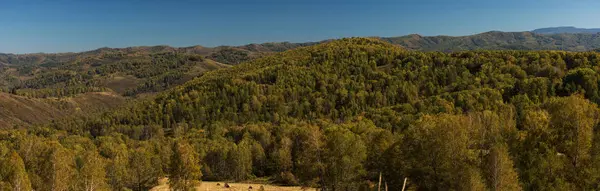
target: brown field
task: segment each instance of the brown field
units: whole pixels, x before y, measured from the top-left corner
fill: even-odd
[[[266,191],[316,191],[316,188],[306,188],[304,189],[301,187],[279,186],[266,184],[248,183],[228,183],[230,186],[230,188],[225,188],[224,186],[225,182],[203,181],[200,185],[195,188],[196,191],[250,191],[249,187],[251,186],[253,191],[258,191],[262,185]],[[150,191],[169,191],[169,187],[167,183],[168,179],[159,179],[159,185],[151,189]]]
[[[125,92],[129,89],[134,88],[140,83],[140,80],[133,76],[132,75],[116,74],[111,78],[106,80],[105,85],[107,87],[120,94],[126,93]]]

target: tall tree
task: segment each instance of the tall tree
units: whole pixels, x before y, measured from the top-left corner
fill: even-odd
[[[248,134],[245,134],[243,139],[239,144],[232,146],[234,147],[228,154],[229,166],[232,179],[239,181],[247,179],[251,175],[252,169],[252,154],[251,145],[252,143]]]
[[[294,161],[294,169],[293,174],[297,176],[301,183],[307,186],[317,186],[320,176],[324,169],[322,156],[323,152],[324,138],[322,133],[320,127],[312,125],[301,126],[294,129],[293,137],[294,137],[293,155]]]
[[[5,181],[10,185],[12,191],[27,191],[32,190],[30,181],[29,180],[27,172],[26,172],[24,163],[20,156],[14,151],[12,151],[4,162],[0,159],[0,166],[6,174],[4,174]],[[0,175],[0,181],[2,181],[2,175]],[[0,174],[3,174],[1,171]]]
[[[544,108],[549,112],[551,118],[550,125],[556,132],[558,149],[570,158],[573,166],[577,167],[584,164],[590,157],[590,150],[592,145],[593,135],[593,129],[598,122],[598,117],[599,113],[597,105],[587,100],[581,96],[576,95],[563,98],[552,98],[549,102],[544,104]]]
[[[295,176],[291,172],[293,167],[292,148],[292,143],[291,139],[284,135],[282,135],[279,141],[275,143],[275,148],[271,154],[273,168],[277,174],[280,181],[287,184],[295,184],[296,180]]]
[[[591,151],[594,133],[594,128],[598,123],[598,119],[599,113],[597,105],[590,101],[579,95],[560,98],[553,98],[548,102],[544,104],[544,108],[547,110],[551,117],[550,124],[551,128],[555,131],[555,138],[554,143],[558,152],[565,155],[569,159],[569,163],[567,163],[565,175],[570,183],[577,185],[578,189],[585,189],[585,180],[595,173],[588,171],[591,161]]]
[[[484,169],[486,173],[486,178],[488,182],[489,188],[493,191],[518,191],[522,190],[521,186],[519,185],[519,181],[517,173],[514,169],[513,163],[508,153],[508,149],[503,145],[497,145],[492,147],[488,154],[486,158]]]
[[[337,190],[355,190],[359,188],[359,184],[366,173],[363,162],[366,158],[366,148],[364,143],[359,136],[344,127],[338,126],[334,126],[326,130],[326,138],[324,158],[325,173],[322,184],[326,189]]]
[[[178,191],[181,190],[189,190],[193,188],[193,182],[199,180],[202,176],[200,162],[197,154],[193,147],[189,144],[183,141],[179,140],[173,144],[173,153],[171,159],[171,166],[169,180],[171,188]]]
[[[83,162],[82,161],[82,166],[79,170],[78,176],[83,185],[83,189],[86,191],[90,191],[101,190],[107,189],[106,177],[105,164],[104,159],[94,150],[85,152],[81,158]]]
[[[424,116],[413,126],[406,133],[402,141],[394,145],[386,156],[388,165],[385,175],[389,175],[388,179],[392,179],[390,186],[394,189],[401,189],[403,183],[393,180],[403,180],[406,176],[420,189],[432,190],[457,189],[461,189],[465,181],[473,182],[469,185],[482,185],[482,180],[479,172],[470,170],[477,167],[476,159],[476,155],[469,150],[469,146],[475,142],[468,137],[471,131],[469,118],[455,115],[442,114],[433,116],[429,115]]]
[[[50,142],[51,146],[50,150],[47,154],[46,159],[43,163],[43,170],[41,176],[44,180],[45,185],[41,189],[46,190],[59,191],[63,191],[72,190],[74,185],[75,166],[73,154],[58,143],[54,142]]]
[[[144,147],[141,147],[136,149],[131,153],[129,161],[130,171],[129,173],[132,177],[132,184],[135,190],[141,191],[148,189],[155,184],[160,174],[160,168],[153,165],[152,160],[156,157]]]

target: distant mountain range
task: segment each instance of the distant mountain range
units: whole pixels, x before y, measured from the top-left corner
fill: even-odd
[[[493,31],[474,35],[454,37],[450,36],[423,36],[415,34],[406,36],[381,38],[382,40],[405,47],[409,49],[423,51],[441,51],[445,52],[475,50],[553,50],[576,51],[588,51],[600,48],[600,34],[581,33],[573,34],[539,34],[531,32],[506,32]]]
[[[593,34],[600,33],[600,28],[579,28],[568,26],[570,27],[558,27],[542,28],[533,30],[532,32],[538,34],[562,34],[566,33],[570,34],[581,33],[588,33]]]
[[[311,46],[319,42],[298,43],[280,42],[272,42],[274,43],[251,44],[240,46],[230,46],[208,47],[199,46],[183,47],[178,48],[163,45],[155,46],[142,46],[122,48],[109,48],[105,47],[90,51],[75,53],[43,53],[21,54],[10,54],[0,53],[0,68],[4,65],[15,65],[32,64],[37,65],[47,63],[69,62],[90,57],[95,57],[99,55],[111,54],[140,55],[163,53],[169,52],[174,53],[179,53],[199,55],[221,63],[234,65],[247,60],[263,56],[270,53],[283,51],[303,46]]]
[[[493,31],[467,36],[422,36],[417,34],[395,37],[375,37],[411,50],[426,51],[440,51],[445,52],[475,50],[553,50],[576,51],[590,51],[600,49],[600,29],[586,29],[571,27],[555,27],[550,28],[537,29],[530,32],[507,32]],[[40,64],[50,62],[67,62],[95,55],[116,52],[127,54],[150,54],[164,52],[171,52],[196,54],[220,63],[233,65],[272,53],[326,42],[331,40],[326,40],[319,42],[294,43],[286,42],[280,42],[257,44],[252,44],[241,46],[221,46],[212,48],[199,46],[177,48],[166,46],[152,46],[121,48],[101,48],[96,50],[78,53],[40,54],[0,54],[0,68],[7,64]]]

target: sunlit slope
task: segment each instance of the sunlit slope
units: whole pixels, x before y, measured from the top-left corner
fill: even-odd
[[[64,117],[71,117],[81,115],[90,115],[107,109],[114,108],[125,103],[125,98],[110,92],[95,92],[91,93],[87,93],[68,98],[30,98],[3,93],[0,93],[0,127],[10,127],[14,125],[20,125],[25,126],[38,123],[44,123],[54,119],[60,119]]]
[[[523,94],[536,101],[543,101],[552,96],[569,95],[583,91],[588,99],[600,100],[593,86],[581,85],[575,76],[587,75],[587,69],[576,67],[591,66],[598,61],[598,54],[590,52],[575,53],[555,51],[528,52],[522,51],[486,51],[449,53],[428,53],[408,51],[401,47],[374,39],[362,38],[351,38],[295,49],[241,64],[231,68],[209,72],[200,77],[159,95],[153,100],[128,109],[107,113],[101,123],[105,126],[116,124],[128,124],[133,125],[156,124],[169,128],[178,123],[186,123],[200,127],[223,121],[230,123],[273,122],[290,119],[343,121],[358,115],[365,115],[375,119],[386,119],[381,125],[391,129],[403,129],[421,113],[436,113],[440,112],[461,113],[472,111],[493,110],[500,109],[515,96]],[[403,115],[396,121],[386,121],[388,115]],[[545,87],[544,91],[530,91],[533,87]]]

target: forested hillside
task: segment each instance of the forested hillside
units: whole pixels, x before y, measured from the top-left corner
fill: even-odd
[[[27,125],[46,122],[66,116],[73,113],[83,113],[87,115],[108,109],[112,109],[122,104],[127,98],[131,100],[161,92],[175,86],[180,85],[208,71],[226,67],[289,49],[313,44],[315,43],[264,43],[235,47],[223,46],[212,48],[198,46],[178,48],[166,46],[133,47],[125,48],[102,48],[91,51],[78,53],[38,54],[0,54],[0,94],[9,99],[0,99],[0,105],[3,109],[0,113],[0,126]],[[85,100],[89,103],[75,103],[73,100]],[[35,111],[40,115],[32,115]]]
[[[311,45],[316,43],[284,43],[251,44],[237,47],[225,46],[210,48],[199,46],[177,48],[166,46],[134,47],[124,48],[102,48],[91,51],[78,53],[38,54],[0,54],[0,89],[5,92],[28,97],[35,97],[39,98],[71,96],[89,92],[113,91],[125,96],[135,96],[139,94],[160,92],[174,86],[179,85],[195,77],[200,76],[203,72],[225,67],[290,49]]]
[[[185,52],[178,52],[173,48],[162,46],[155,47],[141,47],[122,49],[112,49],[104,48],[89,52],[77,53],[49,54],[0,55],[0,95],[6,99],[0,99],[0,126],[25,125],[48,122],[66,116],[83,113],[87,115],[116,107],[123,104],[127,100],[154,94],[184,83],[203,74],[204,72],[230,66],[213,61],[192,51],[202,49],[197,47],[190,48]]]
[[[199,55],[194,54],[171,52],[149,53],[137,51],[130,52],[110,49],[106,50],[102,49],[84,56],[80,55],[70,59],[58,60],[51,58],[45,58],[41,61],[27,61],[27,55],[16,60],[8,61],[6,66],[0,70],[0,83],[6,92],[22,96],[39,98],[71,96],[89,92],[113,91],[126,96],[134,96],[139,94],[159,92],[198,76],[207,71],[225,67],[225,65],[206,59]]]
[[[99,115],[60,120],[26,129],[6,129],[0,132],[0,187],[42,190],[124,189],[145,190],[156,184],[157,177],[169,176],[173,188],[188,188],[197,180],[219,180],[238,181],[267,176],[275,183],[319,187],[328,190],[376,190],[380,172],[391,190],[401,190],[404,178],[408,178],[407,187],[412,190],[600,190],[600,139],[598,123],[600,52],[528,51],[476,51],[448,53],[411,51],[376,39],[350,38],[282,52],[226,68],[209,72],[182,85],[166,91],[149,100]]]
[[[328,41],[307,43],[275,43],[253,44],[235,47],[225,46],[210,48],[198,46],[178,48],[163,46],[118,48],[120,49],[103,48],[93,51],[77,53],[43,54],[26,54],[22,55],[0,54],[0,90],[20,96],[41,98],[71,96],[89,92],[101,92],[112,91],[125,96],[136,96],[142,94],[160,92],[174,86],[179,85],[207,71],[237,64],[255,59],[275,53],[295,48],[328,42]],[[449,52],[469,50],[556,50],[585,51],[599,48],[600,40],[598,34],[551,34],[545,35],[526,32],[489,32],[470,36],[456,37],[443,36],[425,37],[418,35],[410,35],[401,37],[381,38],[383,40],[412,50]]]

